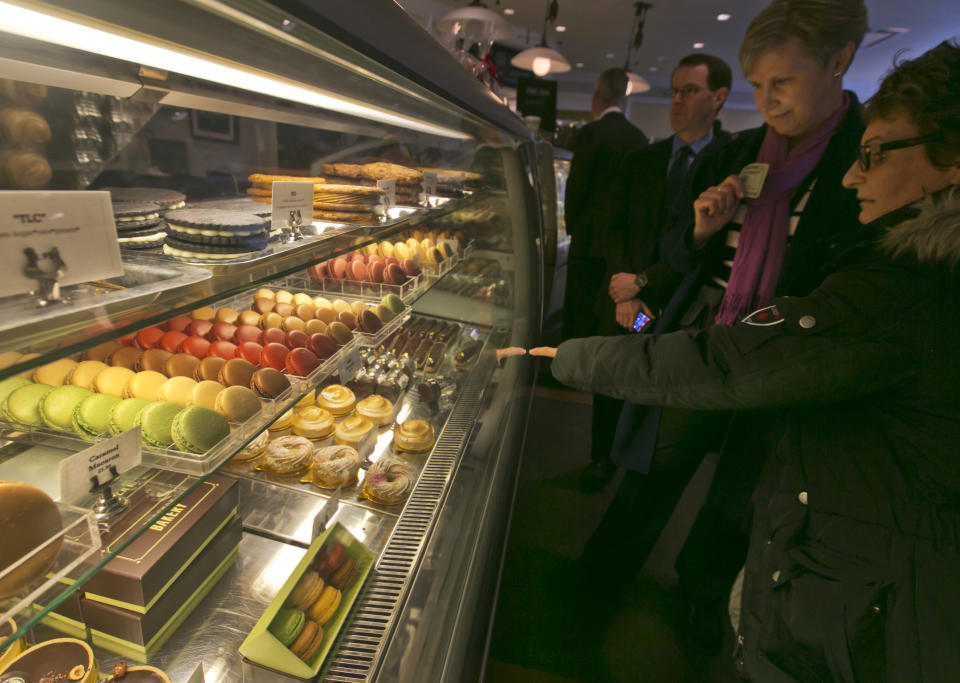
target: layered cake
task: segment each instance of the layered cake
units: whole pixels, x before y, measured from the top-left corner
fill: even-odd
[[[160,210],[165,211],[182,208],[186,205],[186,196],[180,192],[163,188],[125,187],[110,187],[101,189],[109,191],[113,202],[152,203],[159,206]]]
[[[166,234],[165,226],[162,219],[160,205],[152,202],[115,202],[113,204],[114,219],[118,238],[121,248],[132,249],[142,249],[159,247],[163,244]]]
[[[183,209],[168,212],[166,216],[168,233],[163,253],[179,258],[205,260],[220,260],[246,257],[267,247],[269,236],[269,221],[254,213],[208,209]]]

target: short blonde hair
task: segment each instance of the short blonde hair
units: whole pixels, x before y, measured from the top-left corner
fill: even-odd
[[[756,15],[749,25],[742,44],[739,55],[742,70],[745,75],[749,75],[758,59],[765,53],[791,39],[798,39],[809,53],[825,65],[851,41],[858,48],[868,28],[867,10],[862,0],[774,0],[769,6]]]

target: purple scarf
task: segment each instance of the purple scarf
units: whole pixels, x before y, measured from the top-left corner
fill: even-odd
[[[850,100],[844,92],[842,106],[805,139],[788,152],[788,139],[768,126],[756,161],[771,164],[759,197],[748,201],[746,215],[742,226],[729,281],[715,322],[719,325],[731,326],[749,312],[766,304],[772,299],[781,271],[789,232],[790,200],[794,191],[819,163],[829,142],[846,113]]]

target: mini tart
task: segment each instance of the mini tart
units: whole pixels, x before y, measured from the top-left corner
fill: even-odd
[[[317,405],[329,411],[333,416],[341,416],[349,414],[353,409],[356,401],[354,393],[348,388],[339,384],[330,384],[317,394],[316,403]]]
[[[412,468],[400,458],[388,456],[373,463],[366,472],[361,495],[374,502],[382,504],[393,504],[402,502],[406,500],[413,488],[415,475]]]
[[[286,436],[273,440],[268,444],[266,453],[261,464],[264,470],[280,476],[293,476],[303,473],[309,468],[314,448],[311,442],[307,438],[296,436]]]
[[[366,418],[361,416],[351,416],[340,422],[337,426],[334,435],[334,443],[340,445],[347,445],[357,449],[361,441],[374,427],[373,422]]]
[[[344,486],[349,486],[357,482],[361,459],[357,450],[350,446],[342,445],[337,445],[317,449],[313,456],[312,475],[312,483],[320,488],[329,489],[334,489]]]
[[[42,642],[28,649],[12,660],[4,671],[11,673],[18,672],[26,681],[39,681],[45,678],[54,681],[67,681],[79,683],[95,683],[98,679],[98,669],[96,660],[90,646],[83,641],[71,638],[57,638]]]
[[[329,410],[313,405],[295,411],[292,421],[294,434],[311,439],[322,439],[334,432],[334,419]]]
[[[394,407],[393,403],[388,399],[377,394],[373,394],[356,403],[355,407],[357,414],[369,419],[375,424],[381,426],[386,425],[392,422]]]
[[[419,419],[413,419],[406,421],[399,425],[394,434],[394,443],[399,450],[411,452],[417,452],[430,449],[436,440],[433,426],[425,420]]]
[[[249,461],[260,457],[265,453],[270,437],[269,431],[264,430],[233,457],[232,460],[237,461]]]

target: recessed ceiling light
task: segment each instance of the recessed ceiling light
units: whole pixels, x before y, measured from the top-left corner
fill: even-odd
[[[505,15],[514,15],[516,11],[512,8],[504,8],[503,12],[504,12]]]
[[[605,54],[606,58],[611,59],[615,57],[615,54],[611,52],[609,52]]]
[[[893,33],[905,33],[909,31],[910,30],[909,28],[901,27],[889,27],[885,30],[892,32]]]
[[[575,64],[576,68],[582,68],[584,67],[584,63],[582,62],[578,62]]]
[[[566,30],[566,26],[562,25],[559,25],[555,27],[555,30],[558,32],[565,32]]]
[[[649,67],[649,69],[650,72],[656,72],[658,71],[658,67],[654,66]]]
[[[694,49],[701,49],[705,46],[703,42],[696,42],[692,45]]]
[[[717,21],[721,21],[721,22],[730,20],[731,18],[731,14],[727,13],[719,13],[716,17]]]
[[[664,56],[658,56],[656,59],[657,62],[662,62],[666,61],[666,57]]]

